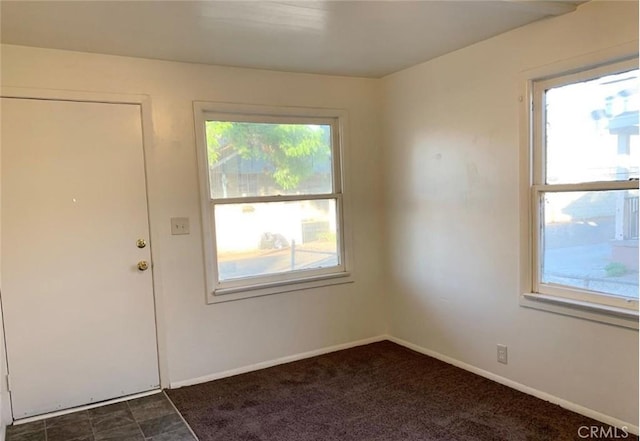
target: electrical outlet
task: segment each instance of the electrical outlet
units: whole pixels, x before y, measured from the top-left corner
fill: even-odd
[[[506,345],[498,344],[497,347],[497,361],[500,363],[507,364],[508,362],[507,351],[507,347]]]

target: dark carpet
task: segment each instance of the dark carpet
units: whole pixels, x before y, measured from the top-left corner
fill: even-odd
[[[168,391],[169,396],[201,441],[313,441],[350,440],[375,441],[410,440],[442,440],[453,441],[476,440],[581,440],[579,434],[589,434],[582,426],[596,426],[608,429],[606,425],[387,341],[341,351],[215,381]],[[601,437],[596,439],[639,439],[618,429],[618,433],[610,432],[611,438]]]

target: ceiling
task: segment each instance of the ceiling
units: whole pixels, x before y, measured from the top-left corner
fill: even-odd
[[[289,71],[378,78],[540,19],[573,11],[581,1],[527,1],[515,0],[493,1],[397,1],[335,1],[319,0],[259,1],[18,1],[2,0],[0,4],[1,22],[1,39],[2,43],[177,61]]]

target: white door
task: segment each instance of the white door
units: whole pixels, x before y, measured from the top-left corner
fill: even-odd
[[[141,271],[136,265],[141,261],[151,262],[140,105],[28,99],[2,98],[1,117],[1,285],[13,414],[18,419],[158,388],[159,384],[153,290],[151,269]],[[139,238],[148,243],[143,248],[137,247]]]

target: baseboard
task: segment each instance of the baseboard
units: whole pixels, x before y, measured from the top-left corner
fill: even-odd
[[[385,336],[387,340],[391,341],[407,348],[434,358],[491,380],[511,388],[546,401],[550,402],[566,409],[593,419],[612,426],[620,428],[625,428],[628,432],[638,435],[639,427],[634,425],[558,397],[498,375],[431,350],[422,347],[399,338],[391,336]]]
[[[191,379],[183,380],[170,383],[170,388],[173,389],[202,383],[267,368],[320,355],[364,345],[389,339],[387,335],[379,335],[379,336],[332,346],[330,346],[315,350],[296,354],[266,361],[233,369],[215,373]]]

